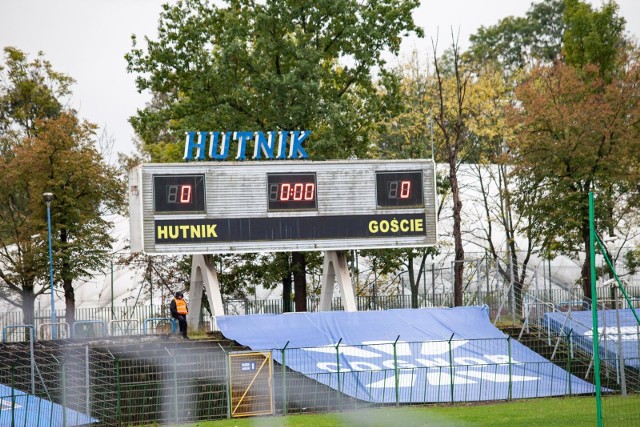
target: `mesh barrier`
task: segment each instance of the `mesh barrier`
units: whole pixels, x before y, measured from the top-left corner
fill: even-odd
[[[584,394],[585,388],[575,389],[575,382],[561,379],[572,375],[591,384],[595,383],[593,354],[578,338],[574,329],[552,328],[546,318],[553,312],[571,315],[586,309],[582,304],[555,305],[532,299],[526,300],[522,326],[503,329],[514,338],[475,340],[473,354],[461,348],[453,357],[467,364],[452,363],[448,352],[442,353],[439,360],[412,364],[406,363],[402,354],[419,354],[424,343],[387,343],[360,348],[350,345],[352,351],[372,350],[385,358],[377,357],[346,369],[321,369],[307,357],[309,349],[300,348],[268,349],[259,353],[273,356],[271,380],[260,378],[252,390],[253,372],[265,359],[238,360],[238,367],[229,369],[231,353],[241,349],[229,341],[183,341],[175,337],[149,336],[124,337],[80,343],[62,340],[57,342],[35,341],[32,347],[24,330],[14,332],[21,342],[3,344],[0,353],[0,425],[82,425],[93,418],[102,426],[154,423],[179,423],[226,418],[232,415],[234,398],[229,392],[229,382],[233,371],[247,374],[237,390],[251,391],[244,396],[254,400],[253,390],[258,390],[259,404],[252,403],[239,412],[249,415],[260,413],[284,414],[340,411],[392,404],[414,404],[512,400],[525,395],[531,397]],[[640,366],[637,354],[605,350],[619,348],[617,340],[640,347],[640,333],[624,329],[619,335],[608,323],[608,332],[599,335],[602,349],[600,377],[604,425],[615,425],[623,417],[626,425],[640,425],[640,412],[636,399],[640,394]],[[508,359],[488,359],[480,355],[496,352],[509,355],[516,340],[547,359],[522,363],[515,358],[511,367]],[[529,380],[547,374],[551,380],[544,383]],[[271,398],[266,400],[265,386],[271,381]],[[354,384],[366,384],[363,389]]]
[[[6,344],[0,353],[0,384],[4,384],[7,390],[1,398],[4,409],[1,413],[0,425],[11,425],[12,389],[60,406],[71,414],[75,413],[90,415],[102,425],[116,425],[158,422],[170,422],[204,420],[227,417],[227,389],[226,352],[210,343],[204,348],[182,348],[181,343],[159,342],[155,338],[143,344],[131,343],[124,345],[111,344],[103,348],[85,345],[47,343],[35,345],[32,359],[28,344]],[[34,405],[27,415],[27,426],[49,425],[50,415]],[[63,425],[74,425],[68,418]]]

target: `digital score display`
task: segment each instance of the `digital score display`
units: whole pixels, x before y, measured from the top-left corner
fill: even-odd
[[[269,173],[267,176],[267,185],[268,211],[284,211],[307,210],[313,210],[317,209],[317,194],[316,173]]]
[[[376,172],[376,189],[377,205],[380,207],[390,208],[401,207],[424,207],[423,178],[421,171],[408,171],[404,172]]]
[[[170,175],[164,176],[156,174],[153,178],[154,211],[157,213],[200,213],[205,211],[205,198],[204,175]]]
[[[435,173],[435,162],[424,159],[387,160],[348,160],[253,162],[209,162],[141,164],[129,170],[129,199],[132,251],[144,251],[150,254],[183,254],[342,250],[433,246],[437,243]]]

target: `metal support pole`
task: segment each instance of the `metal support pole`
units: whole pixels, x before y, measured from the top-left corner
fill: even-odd
[[[423,289],[424,297],[423,306],[427,308],[426,302],[427,304],[427,295],[426,276],[426,255],[423,259],[422,263],[423,281]]]
[[[434,307],[436,306],[435,301],[435,268],[433,262],[431,265],[431,273],[432,293],[432,307]]]
[[[395,388],[395,395],[396,407],[400,407],[399,396],[399,390],[400,384],[399,371],[397,353],[397,343],[401,335],[398,335],[393,345],[394,366]]]
[[[150,296],[150,310],[151,316],[154,316],[153,303],[153,292],[152,273],[152,266],[150,266],[149,273]]]
[[[115,321],[114,301],[114,274],[113,261],[112,259],[110,264],[111,268],[111,319]]]
[[[591,287],[592,297],[591,303],[592,319],[594,366],[594,374],[596,394],[596,420],[599,427],[603,426],[600,368],[599,340],[598,331],[598,321],[597,298],[595,256],[595,240],[596,236],[595,229],[595,219],[594,196],[591,191],[589,194],[589,228],[590,232],[589,245]]]
[[[50,210],[51,202],[54,196],[53,193],[46,192],[48,193],[43,193],[43,198],[46,204],[47,210],[48,243],[49,257],[49,271],[50,281],[51,303],[51,313],[52,335],[53,340],[57,339],[56,322],[55,310],[54,289],[53,262],[52,248],[51,225],[51,217]]]

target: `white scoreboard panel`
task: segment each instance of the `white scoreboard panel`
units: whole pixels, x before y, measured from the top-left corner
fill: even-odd
[[[436,245],[436,211],[435,168],[432,160],[397,160],[291,161],[270,162],[200,162],[176,164],[142,164],[129,172],[129,195],[132,251],[143,251],[150,254],[195,254],[241,252],[329,250],[431,246]]]

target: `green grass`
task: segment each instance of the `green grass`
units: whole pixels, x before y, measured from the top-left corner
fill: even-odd
[[[201,422],[183,425],[183,427],[250,427],[254,426],[277,427],[283,426],[292,427],[316,426],[320,427],[383,426],[401,427],[422,426],[479,426],[502,427],[537,426],[551,427],[580,426],[596,426],[596,406],[594,397],[572,397],[570,398],[556,398],[521,400],[510,402],[465,404],[391,408],[377,408],[355,411],[346,411],[338,413],[279,416],[272,416]],[[640,425],[640,394],[628,397],[610,397],[603,400],[603,420],[605,426]]]

